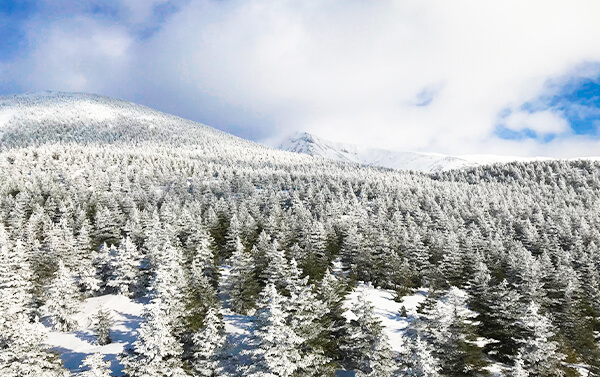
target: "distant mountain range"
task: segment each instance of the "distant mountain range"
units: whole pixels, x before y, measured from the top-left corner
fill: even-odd
[[[452,156],[434,153],[423,153],[369,148],[360,146],[329,141],[305,132],[299,132],[289,137],[282,142],[278,149],[287,151],[317,156],[329,159],[360,164],[370,166],[375,166],[400,170],[411,170],[430,173],[459,169],[504,162],[546,160],[551,159],[544,157],[521,157],[486,155],[474,155]]]

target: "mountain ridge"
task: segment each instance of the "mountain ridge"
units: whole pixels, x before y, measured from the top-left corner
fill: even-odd
[[[524,157],[480,154],[476,155],[460,155],[456,156],[433,153],[388,150],[343,143],[327,140],[306,132],[296,132],[280,143],[277,149],[298,153],[322,157],[328,159],[346,162],[356,163],[361,165],[387,168],[397,170],[409,170],[427,173],[435,173],[457,169],[465,169],[497,163],[542,161],[556,159],[548,157]],[[597,160],[598,157],[583,158]],[[575,160],[580,158],[569,159]]]
[[[364,147],[356,145],[336,142],[327,140],[306,132],[298,132],[286,139],[279,145],[279,149],[297,153],[301,153],[341,161],[356,163],[369,166],[376,166],[400,170],[411,170],[431,173],[453,169],[473,167],[480,164],[457,157],[433,153],[424,153],[404,151],[394,151],[382,149]]]

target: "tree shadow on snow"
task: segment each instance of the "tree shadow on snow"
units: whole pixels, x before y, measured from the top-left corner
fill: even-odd
[[[60,347],[56,347],[51,349],[51,351],[58,353],[60,357],[63,362],[64,367],[68,369],[73,373],[77,373],[83,370],[80,366],[85,358],[93,353],[75,352],[71,350],[64,348]],[[119,362],[117,354],[105,354],[103,359],[110,362],[111,376],[121,376],[122,374],[123,365]]]

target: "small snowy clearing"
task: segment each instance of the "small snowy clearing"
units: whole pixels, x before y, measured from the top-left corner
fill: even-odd
[[[403,341],[402,336],[406,327],[408,326],[408,320],[416,314],[417,306],[426,299],[427,289],[423,288],[418,290],[412,295],[403,297],[402,303],[394,302],[395,292],[388,290],[378,289],[369,284],[360,283],[354,291],[350,293],[344,306],[348,309],[345,313],[346,319],[351,320],[356,318],[350,309],[355,305],[360,294],[364,292],[367,298],[374,307],[374,311],[381,321],[385,334],[389,337],[390,345],[392,350],[398,352],[403,348]],[[402,306],[404,306],[407,312],[408,318],[403,318],[400,313]]]
[[[9,124],[15,113],[15,111],[9,110],[0,110],[0,136],[2,132],[2,130],[5,126]]]
[[[127,297],[120,295],[105,295],[103,296],[90,298],[84,301],[80,311],[76,317],[80,330],[68,333],[57,332],[49,329],[46,344],[59,354],[64,363],[65,367],[74,372],[79,371],[79,366],[84,358],[94,353],[101,353],[105,355],[105,359],[111,362],[112,376],[122,376],[122,366],[116,358],[122,352],[125,347],[133,343],[137,336],[137,330],[143,320],[142,315],[144,305],[133,301]],[[110,330],[111,344],[100,346],[95,343],[96,339],[93,327],[93,317],[101,307],[110,311],[113,322]]]
[[[227,279],[230,273],[231,266],[222,265],[221,268],[221,281],[218,295],[222,305],[220,313],[222,314],[225,327],[225,332],[227,337],[227,341],[230,348],[231,355],[238,358],[243,359],[240,355],[242,351],[248,349],[250,339],[251,341],[253,324],[256,318],[252,316],[248,316],[235,313],[230,308],[228,300],[229,300],[229,296],[223,290],[227,283]]]

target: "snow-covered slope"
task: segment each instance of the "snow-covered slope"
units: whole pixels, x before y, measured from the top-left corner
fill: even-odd
[[[495,163],[519,161],[531,161],[549,159],[541,157],[522,157],[487,155],[475,155],[451,156],[434,153],[424,153],[378,149],[334,142],[323,139],[304,132],[295,134],[288,138],[278,147],[283,150],[311,155],[334,160],[401,170],[411,170],[432,173],[456,169],[460,169]]]
[[[91,94],[79,93],[42,92],[38,93],[0,97],[0,149],[59,142],[92,143],[136,143],[149,142],[182,145],[211,145],[224,142],[231,144],[245,144],[260,148],[264,147],[198,123],[167,114],[139,105],[124,101]]]

